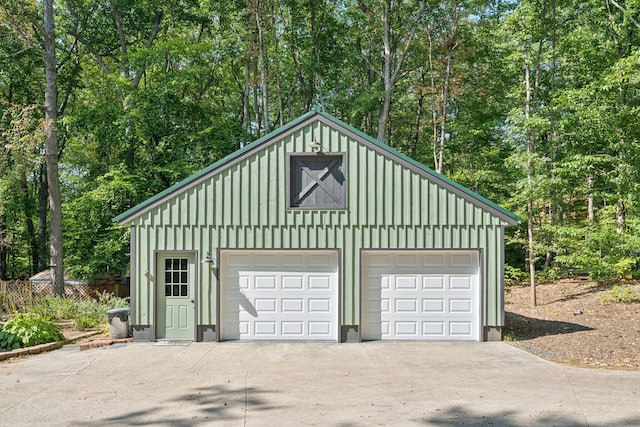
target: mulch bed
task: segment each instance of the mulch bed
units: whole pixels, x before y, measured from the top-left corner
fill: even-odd
[[[548,360],[580,367],[625,370],[640,370],[640,303],[615,303],[603,304],[603,299],[615,284],[601,285],[592,281],[576,279],[564,279],[558,281],[537,285],[537,307],[531,307],[530,286],[516,286],[507,288],[505,295],[506,325],[505,337],[511,344]],[[640,284],[633,282],[624,284],[633,288],[636,293],[640,293]]]

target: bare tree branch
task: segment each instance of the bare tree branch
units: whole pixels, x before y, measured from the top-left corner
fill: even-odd
[[[155,24],[153,29],[147,41],[146,46],[148,49],[152,46],[155,39],[160,30],[163,17],[163,13],[159,11],[155,11]],[[135,76],[134,81],[134,88],[138,87],[142,76],[143,76],[145,71],[144,68]]]
[[[116,26],[118,34],[122,56],[122,70],[124,73],[126,78],[130,78],[130,72],[128,63],[128,59],[127,44],[121,18],[118,11],[116,7],[115,0],[109,0],[112,15],[114,19]]]
[[[626,9],[614,0],[608,0],[611,4],[621,11],[626,14]],[[631,16],[628,16],[628,18],[639,30],[640,28],[640,23]]]

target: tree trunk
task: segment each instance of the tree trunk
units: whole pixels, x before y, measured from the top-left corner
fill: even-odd
[[[440,138],[438,150],[438,162],[436,166],[436,170],[438,173],[442,173],[443,167],[443,162],[447,128],[447,115],[449,95],[449,86],[451,70],[451,60],[455,34],[454,34],[448,43],[445,73],[445,77],[442,88],[442,93],[440,113],[441,117],[440,124]]]
[[[417,91],[418,93],[417,108],[411,148],[410,153],[410,157],[417,158],[419,146],[421,126],[421,120],[423,112],[424,97],[425,83],[425,79],[424,70],[421,70],[420,77],[420,86]]]
[[[436,170],[438,163],[438,112],[436,100],[436,92],[437,94],[435,79],[433,61],[433,45],[430,32],[428,35],[429,43],[429,54],[428,54],[431,89],[432,130],[432,143],[434,167]]]
[[[38,272],[42,271],[46,268],[48,263],[47,246],[47,240],[46,236],[47,228],[47,218],[48,192],[47,171],[46,164],[43,163],[40,168],[38,199],[38,226],[37,230],[38,250],[38,260],[37,264],[38,268]]]
[[[261,109],[259,101],[258,90],[258,61],[256,58],[255,53],[257,50],[257,29],[253,26],[253,22],[250,21],[249,25],[251,26],[249,46],[249,51],[248,55],[251,68],[252,76],[251,84],[252,90],[252,98],[254,109],[254,118],[256,133],[256,138],[260,138],[261,135],[262,123]]]
[[[30,193],[26,175],[21,175],[21,183],[23,212],[25,220],[25,229],[29,246],[29,271],[30,275],[37,273],[38,257],[38,243],[36,239],[36,233],[33,218],[34,208]]]
[[[535,253],[533,229],[534,208],[533,207],[533,197],[531,193],[533,190],[533,176],[534,172],[533,168],[534,140],[534,135],[532,130],[528,129],[526,131],[528,160],[527,158],[527,179],[529,190],[527,205],[528,218],[527,223],[528,248],[529,268],[531,292],[530,290],[531,304],[534,308],[537,304],[535,274]],[[531,84],[530,67],[528,62],[528,55],[525,54],[525,65],[524,69],[525,75],[525,120],[528,124],[531,118],[532,91]]]
[[[8,248],[6,225],[6,216],[0,214],[0,280],[7,280],[7,246]]]
[[[276,12],[274,3],[272,3],[272,11],[271,9],[272,20],[271,25],[273,29],[272,34],[274,45],[274,69],[276,88],[276,92],[278,107],[278,122],[280,127],[284,125],[285,117],[284,107],[283,103],[282,94],[282,88],[280,76],[280,66],[279,59],[280,55],[277,31],[277,24],[275,21]]]
[[[270,128],[269,117],[268,92],[268,88],[266,64],[266,55],[264,43],[264,36],[262,10],[262,2],[258,0],[255,6],[255,15],[258,34],[258,49],[260,65],[261,86],[262,94],[262,109],[264,128],[264,132],[268,133]]]
[[[449,100],[449,90],[451,75],[451,68],[452,54],[456,43],[457,31],[457,27],[459,18],[458,13],[457,4],[454,3],[453,7],[455,12],[452,18],[452,26],[450,35],[446,45],[446,53],[447,53],[444,79],[442,87],[442,94],[440,112],[441,117],[440,126],[440,138],[438,150],[438,161],[436,166],[436,170],[439,174],[443,172],[443,164],[444,154],[447,132],[447,116]]]
[[[591,225],[595,222],[595,210],[593,190],[594,184],[593,179],[593,175],[589,174],[587,181],[587,185],[589,193],[588,196],[588,220]]]
[[[626,216],[626,205],[624,200],[622,196],[619,196],[616,208],[616,231],[618,234],[622,234],[624,230],[625,226]]]
[[[312,7],[311,10],[311,28],[312,42],[314,50],[316,62],[318,65],[321,63],[320,58],[320,50],[318,46],[318,36],[316,13],[316,8]],[[321,110],[324,111],[324,106],[323,85],[322,76],[321,71],[315,70],[313,76],[313,85],[317,94]],[[323,18],[324,16],[325,9],[323,6]]]
[[[243,92],[242,120],[243,137],[241,142],[242,146],[250,142],[250,101],[251,79],[251,69],[250,71],[251,63],[250,55],[248,52],[245,61],[245,82]]]
[[[384,0],[381,17],[383,26],[382,36],[383,52],[383,61],[382,72],[377,71],[382,78],[384,87],[384,94],[379,113],[377,139],[381,142],[387,143],[386,133],[390,113],[392,96],[394,87],[400,77],[400,73],[412,42],[415,36],[426,2],[425,0],[421,1],[419,9],[414,18],[409,24],[404,41],[398,50],[399,40],[392,40],[392,34],[391,23],[392,19],[391,0]],[[396,17],[399,21],[403,17]]]
[[[383,63],[382,76],[384,88],[384,94],[379,115],[377,139],[381,142],[387,143],[385,134],[387,121],[389,116],[393,85],[391,73],[392,49],[391,45],[390,22],[390,0],[385,0],[383,6],[382,15],[383,33],[382,31],[383,51]]]
[[[50,224],[51,281],[52,281],[54,295],[64,295],[63,239],[62,234],[62,216],[60,186],[58,167],[57,111],[57,72],[53,4],[53,0],[44,0],[44,21],[45,71],[46,88],[45,93],[45,156],[47,168],[47,178],[49,186],[49,200],[51,217]]]

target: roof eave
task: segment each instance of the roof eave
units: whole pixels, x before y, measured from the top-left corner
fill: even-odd
[[[319,111],[314,109],[281,127],[250,143],[179,182],[113,218],[112,221],[122,225],[127,225],[136,218],[163,201],[168,197],[178,191],[189,187],[206,178],[225,165],[246,154],[255,150],[269,140],[274,140],[278,136],[288,132],[319,113]]]
[[[493,213],[509,225],[517,225],[523,219],[516,214],[489,200],[477,193],[446,177],[431,169],[425,165],[385,144],[329,114],[321,111],[319,115],[358,137],[361,141],[386,152],[393,157],[400,160],[405,164],[423,175],[436,181],[441,185],[452,190],[457,194],[472,202],[476,201],[483,208]]]
[[[509,225],[517,225],[522,219],[518,215],[494,203],[475,192],[442,175],[411,158],[327,113],[316,110],[312,110],[289,123],[277,129],[214,163],[117,216],[112,220],[122,225],[128,225],[134,220],[176,193],[197,184],[225,166],[234,163],[247,156],[258,149],[268,141],[274,141],[279,137],[296,130],[318,116],[326,124],[332,124],[341,128],[346,133],[378,151],[382,151],[387,155],[392,157],[424,176],[451,190],[455,193],[495,215]]]

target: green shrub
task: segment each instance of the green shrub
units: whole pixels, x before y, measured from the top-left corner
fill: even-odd
[[[517,341],[517,339],[515,331],[511,330],[506,330],[503,335],[502,340],[506,342],[513,342]]]
[[[528,276],[528,273],[518,268],[505,264],[504,268],[505,270],[504,280],[506,286],[511,286],[519,284],[524,283]]]
[[[53,323],[49,317],[40,314],[26,313],[19,313],[7,322],[0,333],[0,344],[3,348],[14,349],[20,347],[28,347],[51,342],[62,341],[64,337],[59,327]]]
[[[606,292],[601,299],[603,306],[611,303],[631,303],[640,302],[640,293],[635,292],[633,286],[624,286],[616,285],[610,290]]]
[[[107,323],[106,311],[115,308],[125,308],[129,306],[128,299],[118,297],[106,292],[97,294],[96,299],[78,301],[63,297],[44,296],[35,299],[24,311],[49,317],[57,321],[67,320],[71,320],[75,326],[81,329],[86,329],[95,328]]]
[[[78,314],[78,304],[75,300],[57,296],[38,296],[26,307],[24,311],[49,317],[55,320],[62,320],[71,319]]]
[[[636,264],[636,259],[632,258],[623,258],[613,265],[615,268],[617,277],[621,279],[628,280],[632,279],[634,271]]]
[[[13,350],[21,347],[22,344],[19,338],[15,335],[5,331],[6,330],[0,330],[0,349]]]

